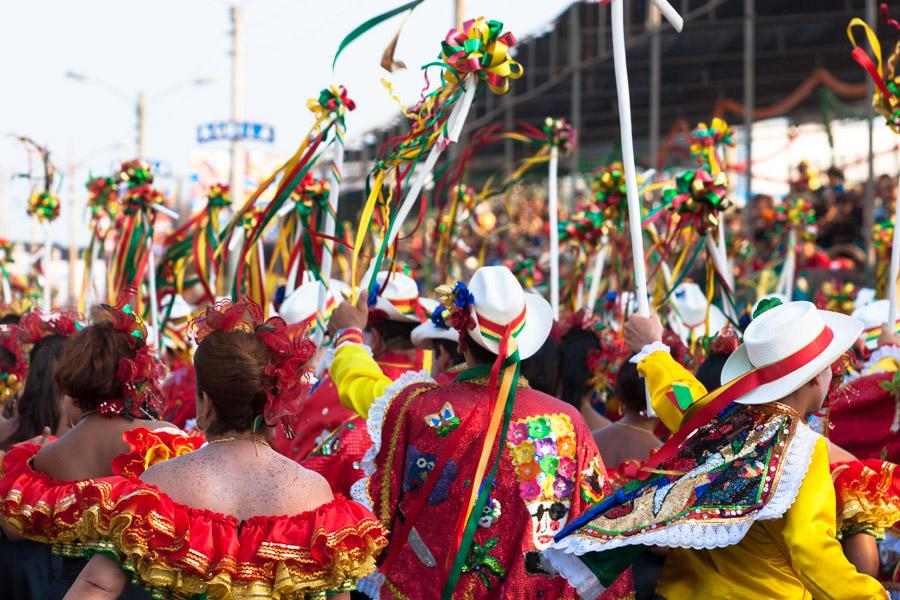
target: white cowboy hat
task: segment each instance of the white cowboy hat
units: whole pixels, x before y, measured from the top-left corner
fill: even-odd
[[[811,302],[797,301],[774,307],[761,314],[749,324],[743,335],[743,342],[727,360],[720,375],[723,385],[751,371],[776,363],[789,357],[808,346],[828,327],[834,336],[829,344],[812,358],[805,361],[786,375],[759,386],[735,401],[744,404],[761,404],[780,400],[801,387],[827,368],[855,343],[863,328],[862,323],[853,317],[834,312],[819,310]]]
[[[710,305],[705,294],[697,283],[686,282],[679,285],[675,290],[671,298],[677,318],[671,320],[671,326],[674,332],[679,335],[685,343],[689,343],[690,339],[705,334],[706,330],[707,307],[709,307],[709,336],[717,334],[729,322],[723,313],[716,305]]]
[[[418,287],[414,279],[403,273],[397,272],[379,271],[375,279],[379,287],[373,309],[383,311],[387,316],[388,320],[406,322],[421,323],[431,313],[420,301]],[[361,287],[367,288],[372,278],[372,268],[362,278]]]
[[[479,268],[473,275],[467,287],[474,298],[473,315],[475,326],[468,330],[469,337],[482,347],[495,354],[499,353],[499,341],[504,327],[513,323],[510,348],[518,347],[520,359],[524,360],[539,350],[550,333],[554,320],[551,306],[542,296],[524,292],[518,280],[506,266],[489,266]]]
[[[789,298],[785,294],[777,293],[770,293],[766,294],[757,300],[754,304],[751,311],[751,315],[755,313],[761,303],[765,300],[777,299],[783,304],[790,302]]]
[[[287,296],[280,306],[278,313],[288,324],[293,324],[312,320],[318,310],[319,294],[320,285],[311,272],[307,271],[303,273],[302,284]],[[343,292],[349,291],[350,286],[345,283],[335,279],[330,279],[325,299],[325,318],[329,317],[334,308],[342,302],[344,297]]]
[[[890,301],[886,299],[874,301],[859,307],[854,310],[851,316],[862,322],[864,329],[863,334],[868,348],[873,349],[877,348],[878,344],[878,338],[881,333],[883,325],[888,321]],[[900,332],[900,327],[897,327],[896,332]]]
[[[858,309],[876,301],[877,298],[876,289],[864,287],[859,289],[854,300],[854,309]]]
[[[428,298],[420,298],[420,302],[426,310],[427,317],[426,321],[414,328],[410,335],[413,345],[417,347],[422,347],[430,340],[441,339],[454,342],[458,342],[459,338],[459,333],[453,328],[448,326],[444,327],[435,322],[436,321],[430,317],[434,310],[440,303],[436,300]]]

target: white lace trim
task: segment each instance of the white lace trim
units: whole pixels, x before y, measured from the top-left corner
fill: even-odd
[[[592,572],[578,557],[561,550],[550,547],[542,552],[543,558],[548,561],[554,570],[567,580],[569,584],[574,588],[582,600],[593,600],[601,595],[606,589]]]
[[[380,600],[380,591],[385,581],[385,576],[380,572],[376,571],[360,580],[357,585],[357,591],[367,596],[372,600]]]
[[[579,536],[571,535],[554,544],[554,549],[581,556],[588,552],[612,550],[619,547],[638,544],[699,549],[724,547],[736,544],[743,538],[753,521],[740,523],[707,525],[686,523],[620,539],[603,542]],[[805,425],[800,423],[787,451],[779,483],[772,498],[755,516],[753,520],[776,519],[782,517],[794,502],[808,470],[815,445],[820,436]]]
[[[375,460],[380,450],[384,417],[392,400],[405,388],[415,383],[435,383],[427,371],[408,371],[399,376],[395,381],[385,388],[383,394],[374,400],[368,411],[367,428],[372,444],[363,458],[361,465],[365,477],[353,484],[351,491],[354,500],[373,510],[373,506],[368,494],[368,479],[375,473]]]
[[[659,351],[663,352],[670,353],[670,347],[659,340],[646,345],[628,361],[632,363],[638,364],[652,354]]]
[[[862,370],[862,374],[866,375],[876,373],[873,370],[876,364],[882,360],[888,358],[892,358],[900,364],[900,347],[892,345],[888,345],[880,347],[873,352],[870,357],[863,366]]]

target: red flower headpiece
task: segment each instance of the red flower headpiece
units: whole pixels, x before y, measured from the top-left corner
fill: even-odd
[[[57,335],[65,337],[72,335],[81,325],[79,315],[73,310],[61,310],[53,312],[47,315],[38,309],[33,309],[21,317],[18,327],[17,335],[20,342],[25,345],[32,345],[44,338],[53,335]]]
[[[316,352],[316,345],[304,335],[307,329],[302,323],[289,325],[278,316],[264,321],[262,309],[251,299],[244,297],[235,303],[227,299],[221,300],[189,324],[189,331],[197,343],[216,330],[230,332],[241,331],[255,334],[272,351],[273,357],[264,374],[274,379],[274,386],[265,390],[267,398],[262,417],[269,426],[275,425],[280,419],[289,439],[294,436],[284,418],[297,412],[309,386],[306,376],[309,371],[307,364]]]
[[[24,384],[28,369],[28,362],[16,335],[17,326],[11,325],[0,326],[0,347],[10,352],[14,358],[14,363],[10,364],[5,361],[0,361],[0,406],[15,397]]]
[[[127,287],[120,295],[118,303],[114,306],[103,304],[101,305],[111,326],[116,330],[126,334],[134,354],[133,358],[121,357],[115,377],[122,387],[122,397],[104,400],[99,407],[99,412],[106,416],[120,415],[132,418],[148,417],[155,418],[162,404],[162,397],[160,383],[165,374],[165,366],[146,344],[147,330],[143,320],[138,316],[127,302],[135,292]]]

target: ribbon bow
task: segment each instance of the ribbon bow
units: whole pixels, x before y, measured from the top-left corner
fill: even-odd
[[[895,47],[887,62],[887,74],[882,59],[881,46],[875,33],[862,19],[854,18],[849,23],[846,31],[853,49],[851,53],[852,58],[866,70],[875,85],[875,89],[872,101],[873,108],[885,117],[887,125],[896,133],[900,133],[900,86],[900,77],[895,74],[896,63],[900,58],[900,41]],[[864,48],[858,45],[854,33],[856,27],[862,28],[877,63],[876,65]]]
[[[605,213],[597,207],[587,207],[573,214],[571,219],[560,222],[558,226],[560,241],[572,240],[584,244],[593,244],[600,240],[603,236],[608,234],[608,222]]]
[[[91,219],[98,220],[106,217],[113,218],[115,213],[114,207],[119,198],[119,193],[117,181],[112,177],[90,177],[86,183],[86,187],[88,191],[88,198],[87,202],[91,212]]]
[[[718,225],[718,212],[728,207],[727,192],[727,176],[721,171],[714,176],[708,171],[704,169],[698,169],[694,171],[687,171],[676,178],[676,187],[663,190],[663,202],[671,210],[681,215],[687,220],[687,224],[693,226],[702,234]]]
[[[35,191],[30,198],[27,212],[30,216],[34,216],[41,222],[51,222],[59,216],[60,208],[60,201],[57,195],[48,191]]]
[[[575,131],[572,125],[562,118],[555,119],[547,117],[542,128],[542,132],[546,137],[543,143],[552,147],[556,147],[565,152],[569,152],[573,150],[576,142],[576,136]]]
[[[481,17],[464,22],[461,29],[452,28],[442,43],[441,60],[454,71],[446,75],[447,79],[458,84],[470,73],[485,81],[492,92],[499,95],[505,94],[509,87],[509,79],[518,79],[524,72],[523,67],[510,56],[509,49],[518,42],[511,32],[501,33],[504,26],[501,22]]]
[[[796,228],[800,229],[804,238],[815,237],[815,227],[816,221],[815,210],[810,202],[803,198],[785,199],[775,210],[775,233],[779,234],[784,231]]]
[[[714,175],[723,169],[718,156],[718,148],[724,146],[733,146],[734,142],[732,129],[725,120],[715,117],[708,126],[705,122],[698,123],[689,136],[691,156],[695,158],[702,165],[708,165]]]
[[[342,85],[333,85],[320,91],[318,98],[313,98],[308,101],[307,106],[316,116],[317,120],[323,120],[332,114],[338,120],[342,122],[346,112],[355,110],[356,106],[355,102],[348,97],[347,89]]]
[[[855,284],[851,282],[847,282],[842,285],[839,285],[832,281],[825,281],[816,295],[816,305],[821,309],[849,314],[854,310],[854,301],[857,294],[857,290]]]
[[[619,161],[606,166],[601,166],[595,169],[591,187],[596,203],[608,220],[615,222],[620,230],[627,208],[626,184],[623,165]]]

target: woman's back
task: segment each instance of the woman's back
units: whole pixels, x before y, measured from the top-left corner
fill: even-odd
[[[245,438],[211,443],[196,451],[156,465],[147,470],[142,477],[145,482],[157,487],[178,504],[232,516],[242,521],[257,516],[270,516],[293,515],[312,510],[333,499],[331,489],[324,478],[272,450],[268,445]]]
[[[145,428],[152,431],[166,427],[175,428],[171,424],[161,421],[139,420],[130,420],[123,418],[107,418],[95,413],[86,416],[74,427],[56,441],[45,446],[35,457],[33,465],[35,469],[58,481],[74,481],[109,476],[113,474],[112,462],[118,456],[129,451],[129,447],[123,439],[123,434],[127,431],[139,428]]]

